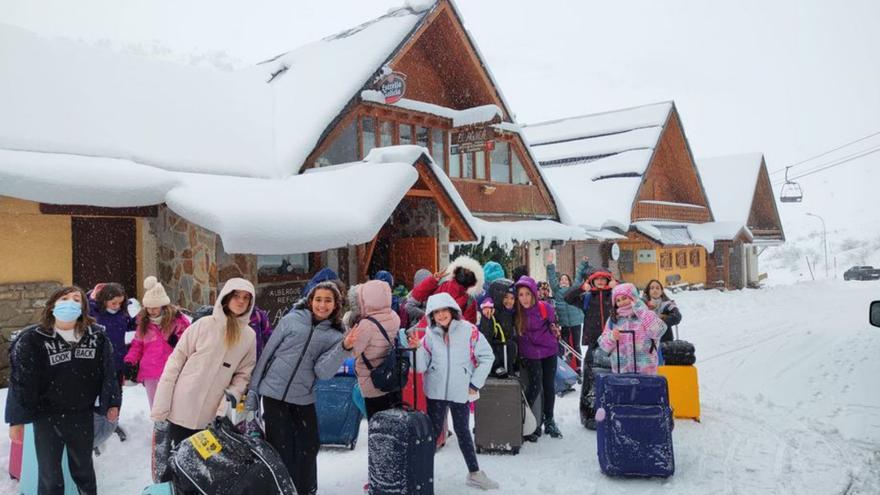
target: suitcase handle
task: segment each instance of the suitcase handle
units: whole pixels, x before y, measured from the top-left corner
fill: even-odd
[[[633,343],[633,358],[634,372],[638,374],[637,367],[637,361],[635,341],[635,331],[631,330],[617,330],[621,333],[626,333],[632,335]],[[618,340],[616,341],[617,349],[618,373],[621,373],[620,348],[620,341]]]

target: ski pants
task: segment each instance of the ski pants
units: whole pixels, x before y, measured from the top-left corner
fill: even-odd
[[[294,483],[298,494],[307,495],[317,493],[317,456],[320,446],[316,410],[314,404],[304,405],[292,404],[263,396],[263,417],[266,433],[266,439],[278,452]]]
[[[66,445],[70,473],[81,494],[92,495],[97,493],[95,473],[92,458],[94,436],[93,411],[76,412],[52,415],[35,419],[33,425],[38,468],[38,494],[43,495],[63,495],[65,490],[61,463],[63,451]]]
[[[543,419],[552,419],[554,416],[555,390],[555,382],[557,359],[556,354],[542,359],[522,359],[528,371],[529,381],[526,393],[526,397],[530,406],[533,405],[539,393],[543,393]],[[537,418],[539,425],[543,423],[541,418]]]
[[[427,411],[433,427],[435,438],[439,438],[446,426],[447,411],[451,412],[454,429],[462,455],[470,472],[475,472],[479,470],[475,449],[469,426],[470,416],[470,403],[459,403],[427,398]]]

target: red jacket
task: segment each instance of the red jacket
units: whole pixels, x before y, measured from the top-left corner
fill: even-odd
[[[463,318],[476,325],[477,319],[477,315],[476,300],[472,298],[465,288],[453,279],[450,279],[441,283],[432,276],[426,278],[417,286],[411,291],[411,297],[421,302],[425,302],[432,295],[438,293],[447,293],[451,295],[456,302],[463,310]]]

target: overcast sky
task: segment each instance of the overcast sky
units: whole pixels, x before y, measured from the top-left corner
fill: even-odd
[[[681,113],[690,144],[697,157],[741,152],[764,151],[771,171],[880,129],[880,0],[754,0],[730,2],[703,0],[584,1],[458,0],[458,6],[519,121],[525,123],[674,99]],[[115,45],[165,46],[177,53],[224,51],[240,65],[250,64],[378,16],[404,0],[239,1],[3,0],[0,4],[0,21],[48,35],[65,36],[92,42],[108,39]],[[854,170],[880,162],[879,153],[852,163]],[[857,202],[879,185],[861,186],[865,195],[848,195],[844,201]],[[814,189],[822,183],[822,173],[803,182]],[[880,135],[849,152],[880,145]],[[844,166],[837,169],[848,176],[856,174]]]

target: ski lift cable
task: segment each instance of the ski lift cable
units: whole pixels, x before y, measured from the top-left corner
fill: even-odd
[[[817,168],[812,170],[790,178],[791,181],[795,180],[842,165],[868,155],[875,153],[880,152],[880,147],[872,149],[848,158],[833,162],[823,167]],[[775,185],[785,184],[785,180],[774,183]]]
[[[831,149],[819,154],[806,159],[802,160],[787,167],[782,167],[770,172],[770,175],[777,174],[785,171],[786,168],[799,166],[803,164],[824,156],[844,148],[863,141],[875,136],[880,135],[880,131],[878,131],[858,139]]]
[[[851,154],[835,158],[835,159],[817,165],[812,168],[806,170],[797,175],[788,176],[784,179],[778,179],[775,183],[780,184],[787,181],[790,181],[809,173],[813,171],[849,158],[864,156],[863,153],[868,152],[873,152],[880,149],[880,145],[871,148],[867,148]]]

